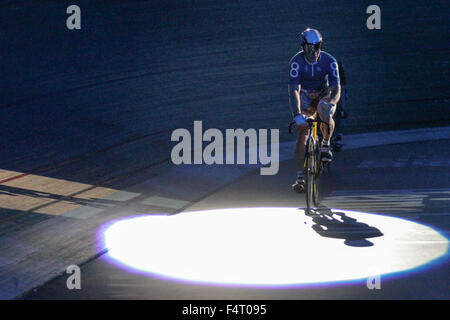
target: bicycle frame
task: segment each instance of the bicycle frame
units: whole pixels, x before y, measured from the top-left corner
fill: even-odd
[[[305,142],[305,157],[304,164],[306,167],[306,163],[308,151],[308,143],[311,143],[313,140],[314,148],[318,147],[319,143],[318,128],[318,124],[323,123],[324,123],[328,126],[330,125],[329,124],[319,119],[309,119],[307,120],[309,127],[309,133],[307,138]],[[318,171],[314,173],[318,174]],[[317,159],[315,160],[319,160],[321,159]]]
[[[307,209],[309,215],[312,205],[318,206],[319,202],[319,193],[318,182],[319,176],[323,169],[320,157],[319,147],[318,124],[323,123],[327,125],[329,131],[329,124],[319,119],[307,119],[309,130],[308,136],[305,142],[304,174],[306,179],[306,184],[305,188]],[[289,131],[291,134],[292,126],[296,122],[291,122],[289,126]]]

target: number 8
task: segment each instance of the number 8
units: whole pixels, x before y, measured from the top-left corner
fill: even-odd
[[[337,79],[338,75],[338,66],[336,62],[332,62],[330,65],[330,66],[333,71],[334,78],[335,76]]]
[[[299,73],[299,64],[297,62],[293,62],[291,65],[290,76],[294,78],[298,77]]]

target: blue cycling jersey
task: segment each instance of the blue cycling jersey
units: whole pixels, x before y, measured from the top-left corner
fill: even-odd
[[[289,83],[294,86],[300,84],[302,89],[309,91],[318,91],[325,86],[337,86],[339,82],[339,73],[338,64],[335,58],[325,51],[321,51],[318,61],[314,63],[310,63],[305,60],[303,51],[299,51],[290,61],[289,68],[290,68],[289,79]]]

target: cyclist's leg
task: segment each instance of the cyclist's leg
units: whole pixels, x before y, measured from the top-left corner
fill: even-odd
[[[321,160],[327,162],[333,161],[332,160],[333,155],[331,149],[331,138],[333,134],[334,130],[335,124],[333,117],[336,109],[335,105],[327,103],[321,101],[318,106],[318,112],[321,120],[327,122],[329,125],[329,132],[326,124],[321,124],[320,129],[321,129],[323,140],[322,138],[321,155]]]
[[[297,125],[297,130],[298,134],[295,149],[296,158],[298,171],[303,171],[303,165],[305,153],[305,145],[306,139],[309,133],[308,127],[307,123],[303,125]]]
[[[297,137],[296,150],[297,167],[300,173],[303,169],[305,147],[306,139],[309,133],[308,124],[301,125],[297,125],[298,139]],[[312,116],[316,116],[313,111],[311,107],[311,100],[308,95],[302,92],[300,97],[302,114],[308,117]]]
[[[297,164],[297,172],[296,181],[292,186],[298,193],[304,189],[304,180],[303,173],[304,167],[305,147],[306,139],[309,133],[308,124],[304,124],[302,125],[296,125],[298,134],[295,149],[295,156]],[[305,94],[301,94],[301,105],[302,113],[307,116],[311,116],[312,112],[310,109],[310,100]]]
[[[302,125],[297,125],[297,130],[298,134],[295,149],[295,155],[297,167],[297,172],[295,181],[292,187],[293,190],[300,193],[305,191],[304,165],[306,139],[307,139],[309,133],[309,129],[307,124]]]
[[[330,132],[328,132],[327,127],[325,124],[321,124],[320,127],[323,137],[324,143],[328,142],[328,145],[333,134],[335,126],[335,122],[334,121],[333,116],[336,110],[336,105],[325,103],[321,101],[318,106],[318,113],[321,120],[326,122],[329,123]]]

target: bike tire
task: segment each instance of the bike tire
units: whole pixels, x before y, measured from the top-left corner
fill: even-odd
[[[306,165],[305,170],[305,190],[307,210],[309,214],[310,210],[314,203],[314,184],[316,173],[316,167],[314,164],[315,160],[314,147],[314,143],[312,140],[308,140],[306,145],[305,164]]]
[[[320,151],[318,146],[317,143],[314,149],[314,169],[313,190],[313,195],[312,199],[315,206],[316,207],[318,207],[320,201],[319,198],[319,194],[320,190],[319,185],[319,179],[322,169],[321,171],[321,166]]]

